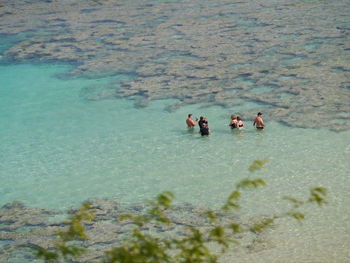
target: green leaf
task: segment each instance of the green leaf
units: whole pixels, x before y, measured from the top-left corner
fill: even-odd
[[[210,222],[212,223],[216,222],[217,217],[218,217],[217,213],[216,213],[212,211],[208,210],[209,211],[205,211],[204,214],[205,215],[208,217]]]
[[[241,193],[238,191],[233,191],[230,195],[228,199],[232,201],[232,200],[236,200],[240,198],[241,197]]]
[[[315,187],[310,189],[310,195],[309,202],[314,202],[321,206],[322,205],[327,203],[327,202],[324,197],[327,196],[327,190],[325,188],[321,187]]]
[[[234,202],[232,202],[228,200],[222,208],[225,211],[229,211],[230,209],[234,209],[238,210],[240,209],[240,205]]]
[[[300,222],[305,219],[305,215],[303,213],[297,212],[291,212],[288,214]]]
[[[235,223],[231,223],[229,226],[233,232],[234,233],[242,233],[244,231],[242,227],[241,228],[240,224]]]
[[[322,195],[325,196],[327,196],[328,192],[326,188],[322,187],[315,187],[310,189],[312,190],[310,191],[317,192]]]
[[[262,169],[264,166],[268,161],[269,160],[266,159],[262,160],[256,160],[249,166],[248,170],[251,172],[252,172]]]
[[[164,192],[158,195],[156,199],[157,201],[157,205],[162,206],[168,209],[172,206],[172,201],[174,198],[175,197],[173,193],[168,191],[166,192]]]
[[[223,238],[225,233],[225,232],[224,228],[220,226],[217,226],[213,228],[210,233],[210,236],[216,238]]]
[[[250,231],[256,233],[260,233],[267,228],[271,228],[273,226],[274,220],[273,218],[266,218],[264,219],[263,219],[259,222],[251,227],[250,226]]]
[[[237,188],[240,189],[240,188],[245,189],[252,189],[257,188],[257,187],[266,185],[265,181],[262,179],[244,179],[237,184]]]
[[[31,249],[35,250],[36,257],[39,258],[43,259],[46,262],[54,262],[58,260],[59,256],[56,252],[51,251],[38,246]]]

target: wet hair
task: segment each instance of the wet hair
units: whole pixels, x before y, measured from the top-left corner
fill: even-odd
[[[238,115],[237,118],[238,122],[240,120],[242,120]]]
[[[237,116],[233,114],[232,116],[231,114],[231,119],[236,119],[237,117]]]
[[[188,118],[190,118],[192,115],[193,114],[188,114]]]
[[[203,120],[205,118],[202,116],[200,116],[200,120]]]
[[[262,115],[262,113],[260,112],[258,112],[257,115]]]

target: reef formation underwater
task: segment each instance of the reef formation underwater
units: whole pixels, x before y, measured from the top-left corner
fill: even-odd
[[[18,36],[14,45],[3,52],[1,63],[26,62],[68,62],[74,64],[74,69],[65,77],[82,76],[90,78],[128,74],[132,77],[122,83],[117,82],[103,87],[95,87],[85,90],[82,95],[84,99],[95,100],[118,97],[134,98],[137,106],[145,106],[152,100],[172,98],[178,100],[167,109],[174,110],[183,105],[200,103],[206,106],[215,105],[232,108],[247,102],[253,102],[260,106],[242,113],[243,117],[254,116],[257,110],[262,110],[273,120],[297,127],[327,127],[335,131],[348,130],[350,126],[350,66],[350,30],[349,19],[350,7],[347,1],[210,1],[187,0],[177,1],[103,1],[99,0],[77,1],[28,1],[23,0],[15,1],[5,0],[0,3],[0,35],[5,36]]]

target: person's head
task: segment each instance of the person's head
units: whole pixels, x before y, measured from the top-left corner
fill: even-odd
[[[238,116],[237,115],[237,120],[240,121],[242,119]]]
[[[202,116],[200,116],[200,120],[203,121],[204,119],[204,117]]]
[[[231,115],[231,119],[233,120],[238,118],[237,117],[236,115]]]
[[[192,114],[188,114],[188,118],[192,118]]]
[[[263,113],[259,112],[258,111],[257,116],[262,116],[262,114]]]

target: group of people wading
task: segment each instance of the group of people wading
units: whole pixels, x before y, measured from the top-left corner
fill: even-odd
[[[208,135],[210,134],[210,130],[208,125],[208,121],[206,117],[201,116],[199,120],[198,119],[194,120],[192,118],[192,114],[188,114],[188,118],[186,119],[186,123],[189,129],[193,129],[196,125],[196,124],[198,120],[199,129],[200,127],[200,132],[202,136]]]
[[[186,120],[187,127],[192,130],[196,125],[198,121],[198,123],[200,130],[200,135],[205,136],[210,134],[210,130],[208,125],[208,121],[206,117],[201,116],[199,120],[198,119],[194,120],[192,118],[192,114],[188,114],[188,118]],[[232,130],[233,129],[241,129],[244,127],[244,123],[242,119],[238,116],[234,115],[231,115],[231,120],[229,124]],[[256,128],[256,129],[260,130],[264,129],[265,124],[262,118],[262,113],[258,112],[253,124]]]

